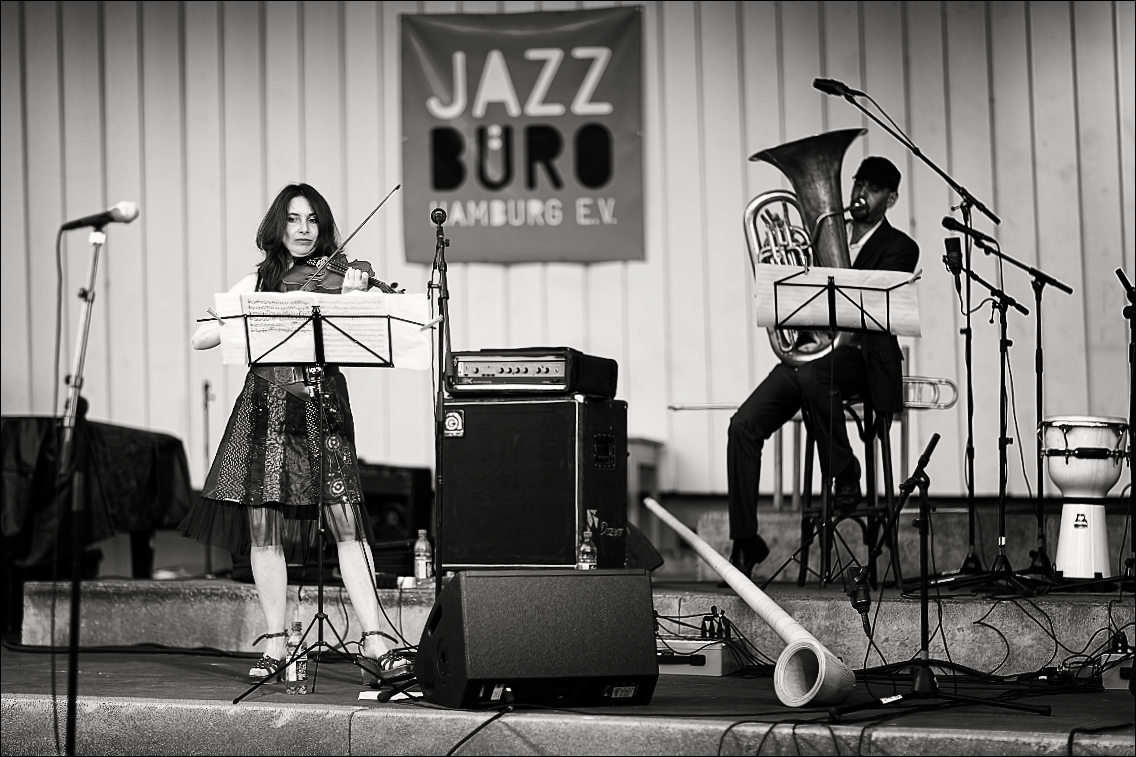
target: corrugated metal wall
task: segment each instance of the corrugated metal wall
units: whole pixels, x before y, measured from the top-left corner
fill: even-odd
[[[605,264],[453,265],[449,277],[454,348],[567,345],[620,361],[620,397],[630,403],[630,434],[665,443],[664,488],[686,492],[724,492],[726,412],[671,411],[674,403],[739,402],[777,360],[755,321],[741,213],[752,196],[786,184],[774,167],[745,160],[760,149],[829,129],[866,125],[871,131],[845,156],[845,184],[864,154],[886,154],[904,170],[901,198],[889,217],[922,244],[922,339],[909,339],[912,373],[966,381],[960,310],[943,264],[941,219],[959,199],[941,177],[848,103],[813,90],[813,77],[833,77],[870,93],[933,162],[993,209],[1004,221],[998,228],[976,213],[977,227],[998,237],[1006,254],[1069,283],[1075,294],[1044,288],[1045,415],[1125,416],[1128,402],[1127,331],[1116,267],[1134,277],[1134,3],[670,2],[644,4],[647,261]],[[61,222],[131,198],[143,212],[133,225],[112,227],[100,265],[84,392],[94,418],[170,432],[184,439],[199,483],[244,373],[221,365],[218,352],[191,352],[187,338],[213,297],[255,266],[254,231],[268,201],[285,182],[305,179],[326,193],[346,233],[402,178],[400,174],[399,14],[552,10],[603,6],[597,2],[4,2],[2,16],[4,270],[2,413],[51,413],[54,393],[55,231]],[[427,374],[354,369],[351,374],[362,458],[378,463],[433,465],[432,378]],[[972,315],[976,492],[998,490],[999,333],[986,305]],[[1035,319],[1010,311],[1010,493],[1022,495],[1033,481]],[[430,271],[404,263],[398,194],[351,242],[351,256],[372,260],[382,279],[424,292]],[[942,437],[933,465],[937,494],[965,492],[963,454],[967,425],[964,400],[951,411],[929,411],[912,417],[912,455],[937,431]],[[82,231],[63,238],[63,345],[60,373],[70,370],[79,305],[75,292],[89,276],[90,248]],[[978,254],[972,264],[983,280],[997,282],[1032,311],[1034,294],[1025,271]],[[205,434],[204,381],[215,391]]]

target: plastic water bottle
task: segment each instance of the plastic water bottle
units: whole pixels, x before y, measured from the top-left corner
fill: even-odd
[[[590,529],[585,529],[577,551],[577,570],[593,570],[597,568],[597,552],[596,547],[591,538],[591,533]]]
[[[294,621],[287,641],[287,659],[294,660],[285,670],[286,694],[307,694],[307,655],[301,644],[303,630],[301,621]]]
[[[419,529],[417,541],[414,546],[414,556],[415,578],[418,582],[425,581],[433,576],[433,551],[425,529]]]

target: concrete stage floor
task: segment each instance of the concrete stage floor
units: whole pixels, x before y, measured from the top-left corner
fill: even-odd
[[[830,719],[828,708],[786,708],[776,698],[770,669],[720,678],[662,674],[649,706],[564,709],[518,706],[510,712],[450,710],[419,702],[381,702],[358,699],[365,688],[355,667],[330,655],[317,667],[309,662],[314,691],[304,696],[287,695],[282,684],[265,685],[234,705],[249,687],[245,679],[253,654],[140,645],[79,654],[76,718],[76,754],[280,754],[284,755],[475,754],[838,754],[842,755],[1067,754],[1132,755],[1136,749],[1132,694],[1126,689],[1104,690],[1096,683],[1055,683],[1018,676],[983,680],[938,672],[939,691],[985,698],[1051,708],[1048,716],[977,704],[959,704],[936,699],[903,701]],[[67,710],[67,650],[52,655],[43,647],[23,647],[13,636],[0,652],[0,754],[62,754]],[[909,672],[867,675],[857,668],[857,685],[846,705],[913,691]],[[693,586],[655,586],[656,594],[697,589],[704,596],[714,595],[711,583]],[[208,611],[194,623],[210,624]]]

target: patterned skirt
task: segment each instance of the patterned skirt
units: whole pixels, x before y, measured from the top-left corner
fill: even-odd
[[[328,538],[335,541],[370,540],[371,526],[364,509],[355,447],[353,421],[345,377],[336,370],[330,370],[323,383],[322,401],[311,399],[291,386],[264,378],[265,369],[250,371],[235,405],[199,499],[178,528],[184,536],[207,545],[223,548],[236,555],[249,555],[252,546],[283,546],[288,562],[307,561],[317,555],[321,504]]]

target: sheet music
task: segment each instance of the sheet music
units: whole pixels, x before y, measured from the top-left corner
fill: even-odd
[[[758,325],[769,328],[779,327],[821,329],[829,328],[829,303],[826,288],[830,275],[838,288],[835,297],[837,327],[844,330],[885,331],[898,336],[921,336],[917,288],[914,283],[915,275],[906,272],[815,267],[807,271],[797,266],[757,265],[755,273],[755,300]]]
[[[422,293],[413,294],[388,294],[372,295],[385,298],[391,322],[391,342],[396,367],[424,371],[433,369],[433,348],[436,332],[432,329],[423,327],[430,319],[430,306],[428,296]],[[434,327],[441,328],[441,324]]]
[[[315,363],[315,332],[311,309],[318,304],[323,320],[324,359],[326,363],[381,365],[418,370],[430,370],[432,360],[432,330],[420,328],[429,320],[429,304],[425,294],[402,294],[366,293],[343,295],[308,293],[217,293],[215,297],[215,308],[219,316],[245,316],[228,318],[220,330],[223,362],[227,364],[270,363]]]
[[[431,369],[431,330],[423,331],[420,327],[429,320],[429,304],[424,294],[394,294],[368,293],[349,296],[322,295],[321,312],[326,317],[323,330],[325,358],[328,363],[369,363],[374,361],[371,351],[395,362],[395,367],[422,370]],[[364,316],[386,316],[384,317],[349,317]]]
[[[214,294],[215,310],[220,317],[224,319],[224,323],[219,329],[221,340],[220,346],[223,364],[236,364],[243,365],[248,363],[247,352],[247,341],[245,335],[240,293],[223,292]]]
[[[313,362],[315,353],[314,325],[311,320],[312,306],[319,303],[311,298],[320,295],[293,295],[281,293],[247,293],[241,295],[242,310],[246,317],[246,327],[248,339],[248,354],[252,362],[273,363],[296,363]]]

